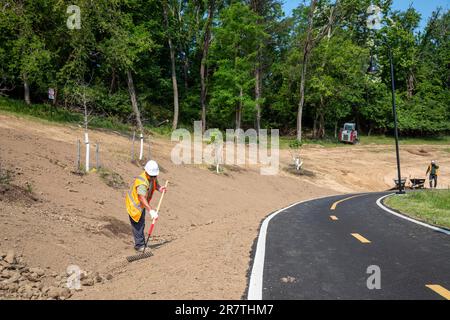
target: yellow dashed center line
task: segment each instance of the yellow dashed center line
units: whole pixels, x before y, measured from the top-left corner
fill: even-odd
[[[351,235],[360,241],[360,242],[365,243],[371,243],[370,241],[359,234],[357,233],[352,233]]]
[[[339,220],[336,216],[332,215],[330,216],[331,220],[337,221],[338,220]]]
[[[448,300],[450,300],[450,291],[439,285],[427,285],[425,286],[434,291],[443,297]]]
[[[351,200],[350,199],[364,195],[364,194],[360,195],[355,195],[341,200],[337,201],[334,203],[332,205],[330,209],[331,210],[335,210],[338,204],[339,204],[347,200]]]

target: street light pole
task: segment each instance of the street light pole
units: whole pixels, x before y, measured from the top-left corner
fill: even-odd
[[[395,86],[394,73],[393,56],[392,49],[390,45],[388,45],[390,65],[390,70],[392,90],[392,105],[394,120],[394,130],[396,150],[397,167],[398,179],[398,194],[404,194],[405,192],[402,186],[400,163],[399,143],[398,138],[398,123],[396,106],[395,95]],[[367,22],[367,27],[371,30],[378,30],[381,26],[381,22],[382,18],[380,14],[382,10],[377,6],[371,4],[366,11],[368,15]],[[369,67],[367,71],[368,74],[376,74],[378,71],[378,69],[371,50],[370,53],[370,63]]]
[[[395,84],[394,75],[393,56],[392,49],[389,45],[390,72],[391,73],[392,97],[392,104],[394,120],[394,130],[396,150],[397,165],[398,181],[398,194],[404,194],[405,192],[403,189],[402,185],[401,176],[400,159],[399,148],[398,133],[397,114],[395,96]]]

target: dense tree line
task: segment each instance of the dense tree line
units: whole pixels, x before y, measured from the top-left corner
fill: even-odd
[[[355,121],[362,132],[390,132],[392,124],[388,47],[393,53],[400,130],[405,134],[434,134],[450,131],[450,13],[437,8],[423,30],[418,30],[421,15],[412,7],[402,12],[392,10],[392,0],[310,0],[301,3],[289,17],[284,14],[280,0],[225,1],[221,0],[94,0],[0,0],[0,94],[23,100],[32,107],[33,103],[47,102],[48,88],[56,89],[55,105],[59,108],[80,109],[87,104],[93,113],[107,115],[136,125],[138,129],[169,119],[173,128],[192,125],[193,120],[202,120],[205,128],[278,128],[301,139],[305,127],[316,138],[334,135],[344,121]],[[367,26],[367,9],[372,2],[383,10],[381,30],[370,30]],[[79,6],[80,28],[68,28],[76,14],[71,5]],[[367,74],[371,54],[379,69],[378,74]]]

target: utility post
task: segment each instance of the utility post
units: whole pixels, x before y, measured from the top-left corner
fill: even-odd
[[[396,151],[397,168],[398,180],[398,194],[403,194],[405,193],[404,189],[402,185],[401,173],[400,158],[399,146],[398,125],[398,120],[396,107],[395,94],[395,82],[394,75],[393,54],[391,46],[388,44],[389,57],[390,65],[391,87],[392,97],[392,106],[394,121],[394,131]],[[381,9],[377,6],[371,4],[366,12],[368,16],[367,21],[367,27],[371,30],[377,30],[381,28],[381,23],[382,19],[381,14]],[[373,55],[372,49],[371,47],[370,54],[370,64],[367,73],[373,75],[378,73],[379,69]]]

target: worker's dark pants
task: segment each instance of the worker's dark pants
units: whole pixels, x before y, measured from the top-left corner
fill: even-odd
[[[130,216],[130,220],[132,228],[133,236],[134,236],[135,248],[137,249],[144,246],[145,244],[144,227],[145,229],[145,209],[143,209],[141,216],[138,222],[135,222]]]
[[[434,188],[438,187],[437,186],[437,175],[431,175],[430,174],[429,179],[430,188],[433,188],[432,183],[434,180]]]

